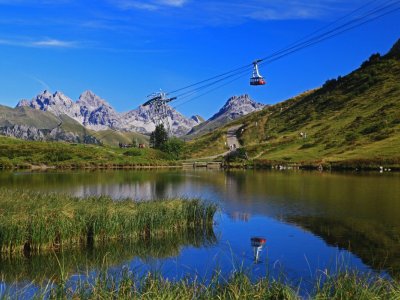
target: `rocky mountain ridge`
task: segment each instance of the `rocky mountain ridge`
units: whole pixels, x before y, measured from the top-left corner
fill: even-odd
[[[155,130],[155,125],[151,117],[151,106],[141,106],[128,112],[122,113],[117,112],[107,101],[90,91],[84,91],[76,102],[61,92],[58,91],[53,94],[48,91],[45,91],[30,100],[21,100],[16,107],[28,107],[38,110],[52,113],[56,116],[66,115],[85,127],[92,130],[99,131],[111,129],[120,131],[135,132],[143,134],[148,134]],[[208,120],[206,122],[201,116],[195,115],[189,119],[168,105],[167,110],[168,121],[171,125],[172,134],[176,136],[183,136],[189,133],[196,132],[197,135],[207,130],[211,130],[220,126],[230,121],[258,110],[262,109],[264,105],[256,102],[251,99],[249,95],[232,96],[219,111]]]
[[[53,94],[48,91],[45,91],[31,100],[21,100],[16,107],[28,107],[39,110],[50,112],[57,116],[66,115],[88,128],[97,131],[111,129],[125,131],[133,131],[145,134],[151,133],[155,129],[155,125],[150,117],[149,108],[141,106],[136,109],[123,113],[119,113],[105,100],[90,91],[86,91],[80,95],[79,99],[75,102],[70,98],[61,92],[57,92]],[[184,116],[173,108],[168,107],[167,112],[168,117],[171,127],[172,134],[179,136],[184,135],[201,122],[201,118],[195,116],[190,118]]]
[[[208,120],[200,124],[192,129],[188,134],[192,136],[197,136],[213,130],[219,127],[224,125],[229,122],[256,111],[262,110],[265,106],[264,104],[258,103],[251,99],[249,95],[246,94],[238,96],[234,96],[228,99],[228,100],[222,108]]]
[[[259,103],[252,100],[249,95],[245,94],[244,95],[231,97],[220,110],[220,111],[211,117],[208,121],[213,121],[218,119],[224,117],[234,120],[240,117],[261,109],[266,105]]]

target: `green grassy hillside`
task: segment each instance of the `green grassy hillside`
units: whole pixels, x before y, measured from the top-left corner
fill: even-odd
[[[194,140],[186,143],[185,148],[185,154],[187,158],[202,158],[219,154],[227,151],[225,143],[226,139],[226,131],[224,126],[222,129],[215,130],[214,132],[195,138]]]
[[[161,165],[177,164],[169,159],[168,155],[160,151],[152,149],[139,149],[135,148],[129,149],[121,149],[113,147],[94,145],[78,144],[74,144],[62,142],[40,142],[28,141],[0,136],[0,169],[21,167],[29,168],[33,166],[53,166],[59,168],[110,168]]]
[[[133,132],[122,132],[113,130],[109,129],[111,130],[106,130],[95,132],[96,131],[91,131],[91,135],[93,135],[105,145],[111,146],[115,146],[115,147],[119,145],[119,143],[128,144],[132,144],[134,140],[135,141],[139,144],[144,144],[148,145],[149,143],[149,137],[139,133]]]
[[[289,163],[300,163],[304,165],[316,165],[323,164],[358,167],[383,165],[400,166],[400,40],[386,56],[374,55],[357,70],[346,76],[327,81],[321,88],[305,93],[297,97],[267,108],[259,112],[249,115],[217,130],[222,133],[235,124],[243,124],[243,130],[239,130],[239,138],[251,159],[260,164]],[[190,149],[200,149],[189,152],[190,156],[196,156],[201,150],[201,146],[218,133],[215,132],[191,143]],[[220,146],[225,142],[221,133],[220,139],[207,149],[207,154],[218,154]]]
[[[212,132],[217,128],[223,126],[233,120],[227,117],[229,116],[221,116],[221,117],[211,121],[207,120],[192,128],[190,132],[185,138],[189,140],[196,139],[194,138],[199,137],[207,133]]]
[[[119,143],[127,144],[131,144],[134,140],[138,143],[148,144],[149,138],[139,133],[131,132],[121,132],[113,130],[94,131],[87,129],[75,120],[66,115],[56,116],[52,113],[33,109],[28,107],[22,107],[12,108],[0,105],[0,128],[9,127],[17,125],[22,125],[36,128],[43,132],[47,132],[53,129],[58,128],[65,132],[78,136],[80,141],[91,142],[96,140],[105,145],[110,146],[118,146]]]
[[[51,113],[33,109],[26,107],[19,107],[14,109],[6,106],[0,105],[0,127],[3,127],[15,125],[25,125],[34,127],[40,129],[52,129],[56,127],[61,123],[60,119]]]

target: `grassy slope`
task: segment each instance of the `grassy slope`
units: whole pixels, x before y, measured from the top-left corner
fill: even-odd
[[[51,129],[56,127],[60,124],[60,120],[50,112],[46,112],[32,109],[25,107],[19,107],[14,109],[6,106],[0,105],[0,127],[8,126],[16,124],[17,125],[24,125],[31,126],[35,127],[39,129]]]
[[[228,119],[227,116],[220,116],[220,117],[214,120],[210,121],[208,120],[192,128],[190,132],[187,136],[188,139],[194,139],[206,133],[211,132],[217,128],[223,126],[231,121],[231,119]]]
[[[111,130],[96,131],[98,132],[92,131],[90,131],[90,134],[94,136],[99,140],[105,145],[112,146],[117,146],[120,142],[124,144],[132,144],[133,141],[136,140],[138,144],[144,144],[148,145],[149,143],[149,137],[139,133],[133,132],[121,132],[113,130],[109,129]]]
[[[26,141],[13,138],[3,137],[0,136],[0,168],[23,167],[28,167],[32,165],[40,165],[55,166],[60,168],[83,167],[117,167],[122,165],[131,166],[164,165],[173,164],[166,155],[160,151],[152,149],[122,149],[105,146],[78,144],[70,144],[62,142],[38,142]]]
[[[319,89],[305,93],[297,97],[267,108],[262,111],[249,115],[218,130],[218,132],[224,132],[234,124],[244,124],[243,131],[239,138],[246,149],[250,157],[260,162],[292,162],[308,164],[333,163],[337,164],[343,162],[350,165],[377,164],[385,163],[392,165],[400,165],[400,104],[400,59],[386,56],[377,61],[371,62],[343,78],[329,82]],[[211,139],[211,134],[208,134],[191,143],[191,149],[199,148]],[[218,145],[207,149],[207,154],[215,154],[219,153]],[[300,138],[300,132],[307,132],[307,139]],[[198,152],[190,152],[191,156],[195,157]],[[223,136],[221,140],[217,141],[217,145],[223,143]]]
[[[199,137],[192,141],[186,143],[185,154],[187,158],[200,158],[214,155],[226,152],[227,150],[225,145],[226,137],[226,130],[223,128]]]
[[[83,141],[85,136],[92,136],[105,145],[112,146],[118,146],[119,142],[130,145],[135,138],[139,144],[140,143],[148,144],[149,138],[139,133],[131,132],[122,132],[111,130],[95,131],[87,129],[79,123],[66,115],[62,115],[58,117],[49,112],[37,110],[27,107],[10,108],[10,107],[0,105],[0,127],[4,127],[16,125],[25,125],[34,127],[38,129],[45,129],[50,130],[59,127],[66,132],[69,132],[78,135]]]

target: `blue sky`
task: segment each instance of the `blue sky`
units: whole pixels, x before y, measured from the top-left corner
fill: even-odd
[[[271,0],[226,1],[218,0],[149,0],[145,1],[123,0],[0,0],[0,104],[13,106],[22,98],[31,98],[45,89],[55,92],[59,90],[76,100],[84,90],[90,89],[108,101],[119,111],[125,111],[135,108],[145,101],[146,95],[161,89],[168,91],[176,89],[245,64],[276,51],[362,5],[367,1],[355,0],[289,0],[285,1]],[[261,67],[261,71],[269,85],[262,87],[250,87],[246,77],[194,101],[177,108],[186,115],[199,114],[207,118],[217,111],[230,96],[247,93],[259,102],[274,103],[284,100],[303,91],[320,86],[327,79],[348,73],[359,66],[371,53],[388,51],[393,43],[400,37],[400,13],[396,12],[384,18],[270,64]]]

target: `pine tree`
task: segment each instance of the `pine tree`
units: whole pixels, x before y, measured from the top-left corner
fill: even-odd
[[[150,136],[150,146],[156,149],[161,149],[168,140],[168,134],[166,130],[165,129],[163,124],[159,124],[161,125],[157,125],[155,131],[152,132]]]

